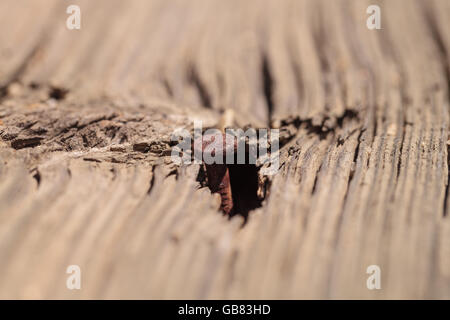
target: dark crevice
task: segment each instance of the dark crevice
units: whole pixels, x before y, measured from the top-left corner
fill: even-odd
[[[305,95],[305,87],[304,82],[302,77],[301,68],[299,64],[295,62],[294,58],[294,54],[291,52],[290,62],[293,73],[295,84],[297,89],[298,99],[298,104]]]
[[[341,128],[345,119],[357,119],[358,117],[358,113],[354,110],[350,109],[346,109],[343,114],[339,117],[336,118],[337,124],[338,127]]]
[[[230,213],[230,217],[237,215],[243,216],[246,222],[251,211],[262,206],[262,203],[265,197],[261,198],[258,195],[258,190],[261,188],[265,189],[264,195],[268,194],[267,190],[269,187],[268,181],[261,181],[259,178],[259,168],[254,164],[230,164],[226,166],[229,171],[231,188],[233,203],[233,208]],[[206,172],[203,165],[201,167],[195,180],[200,184],[200,188],[207,187],[212,191],[213,191],[209,185]],[[260,185],[262,182],[264,185]]]
[[[165,77],[162,81],[162,83],[166,91],[167,95],[171,98],[175,97],[174,96],[174,93],[172,88],[169,82]]]
[[[11,147],[17,150],[19,149],[28,148],[32,148],[40,145],[43,138],[41,137],[31,137],[27,138],[18,138],[12,141],[11,143]]]
[[[116,113],[114,113],[108,116],[105,115],[93,120],[86,123],[80,124],[77,122],[74,126],[68,127],[68,129],[75,128],[78,130],[80,130],[86,127],[102,121],[107,120],[112,120],[118,116],[118,114]]]
[[[354,152],[353,161],[351,166],[350,171],[348,182],[348,189],[349,187],[352,180],[356,169],[357,161],[359,156],[362,140],[362,135],[366,130],[365,128],[361,130],[360,131],[357,140],[358,142]],[[348,190],[345,196],[347,198]]]
[[[325,160],[326,159],[323,159],[321,164],[318,170],[317,170],[313,185],[312,189],[311,194],[314,194],[316,190],[317,186],[318,179],[319,177],[319,173],[320,173]]]
[[[397,165],[397,174],[396,178],[398,182],[398,180],[400,175],[402,163],[402,157],[405,140],[406,130],[406,126],[409,124],[405,122],[403,124],[402,133],[402,137],[399,152],[399,157]]]
[[[222,74],[218,73],[216,76],[217,80],[217,83],[219,95],[221,97],[223,97],[225,92],[225,82],[224,78]]]
[[[262,70],[263,88],[265,98],[268,112],[268,124],[270,128],[270,126],[272,122],[274,107],[273,98],[274,82],[270,69],[270,67],[268,59],[266,55],[262,55],[262,59],[261,66]]]
[[[196,69],[192,64],[188,69],[188,80],[196,89],[197,87],[198,94],[201,101],[202,106],[207,107],[205,108],[211,109],[212,107],[211,97],[210,94],[207,89],[206,86],[200,77],[197,70]]]
[[[353,162],[355,165],[357,162],[357,161],[359,154],[361,144],[362,140],[361,139],[363,134],[366,130],[366,128],[362,128],[364,129],[361,129],[357,139],[358,141],[357,147],[356,147],[354,155]]]
[[[296,117],[283,120],[281,123],[282,126],[294,125],[298,129],[303,125],[309,134],[314,134],[319,136],[320,140],[326,139],[330,133],[334,133],[336,129],[343,127],[344,120],[353,119],[358,119],[359,115],[357,111],[350,109],[346,109],[342,115],[338,117],[332,119],[328,116],[324,116],[320,124],[315,124],[311,118],[303,119]],[[334,120],[335,126],[329,126],[325,123],[328,123],[328,120]]]
[[[33,59],[38,53],[43,45],[43,41],[38,41],[36,45],[32,48],[28,54],[24,59],[22,62],[9,78],[0,88],[0,101],[7,96],[8,92],[8,88],[11,84],[20,80],[26,71],[30,63]]]
[[[38,169],[36,168],[31,171],[32,174],[33,172],[35,173],[31,176],[36,180],[37,184],[37,187],[39,187],[41,182],[41,175]]]
[[[155,183],[155,166],[152,166],[151,170],[152,174],[152,176],[149,183],[149,187],[147,191],[147,194],[150,194],[152,190]]]
[[[24,131],[29,129],[33,126],[39,121],[36,120],[32,120],[34,121],[31,121],[27,123],[21,124],[20,123],[16,126],[21,127],[20,133],[22,133]]]
[[[293,119],[287,120],[282,121],[282,125],[293,124],[297,129],[303,124],[309,134],[314,134],[318,135],[320,140],[326,139],[330,133],[335,133],[336,129],[343,127],[345,120],[354,119],[359,119],[359,115],[357,111],[350,109],[346,109],[342,115],[335,118],[333,122],[336,124],[331,127],[324,124],[331,119],[327,116],[324,117],[321,124],[313,124],[313,119],[301,119],[298,117]],[[357,129],[350,133],[349,136],[360,130],[357,147],[355,151],[354,160],[353,162],[356,163],[357,157],[359,153],[361,135],[367,129],[363,128],[361,129]],[[322,162],[316,174],[312,190],[312,194],[315,193],[320,172],[324,163]],[[337,143],[342,144],[344,140],[340,141],[338,138]],[[350,175],[349,179],[353,178],[353,171]]]
[[[378,131],[378,118],[376,114],[375,113],[373,120],[374,118],[373,134],[374,139],[373,137],[374,141],[376,137],[377,137]],[[375,109],[377,108],[376,106]]]
[[[200,184],[200,188],[208,187],[207,186],[207,176],[204,165],[201,165],[197,176],[196,181],[197,182]]]

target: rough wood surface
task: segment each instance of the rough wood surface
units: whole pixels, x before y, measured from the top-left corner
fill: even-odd
[[[290,0],[282,1],[120,0],[70,1],[82,8],[82,30],[66,29],[66,1],[1,0],[0,13],[0,298],[450,298],[450,209],[448,195],[448,146],[450,67],[450,1],[334,1]],[[176,167],[170,160],[170,134],[178,127],[190,128],[194,119],[204,120],[204,126],[216,126],[224,109],[234,110],[237,126],[282,128],[281,170],[272,180],[263,206],[250,212],[245,224],[240,216],[228,219],[219,213],[219,199],[197,181],[199,166]],[[366,29],[366,7],[377,3],[382,9],[382,30]],[[66,289],[67,265],[78,264],[82,271],[82,290]],[[382,290],[367,290],[368,265],[381,266]]]

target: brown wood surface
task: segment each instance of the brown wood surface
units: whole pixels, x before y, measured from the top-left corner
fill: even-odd
[[[0,0],[0,298],[364,298],[450,298],[450,210],[448,195],[448,144],[450,70],[450,0],[421,1],[203,0],[98,0],[94,1],[26,0]],[[234,111],[234,127],[281,127],[281,171],[271,179],[262,206],[250,212],[246,223],[240,215],[227,220],[219,211],[220,199],[197,181],[199,166],[178,167],[170,161],[170,134],[178,127],[192,128],[193,119],[202,120],[205,126],[217,126],[225,109]],[[82,11],[81,30],[66,29],[66,6],[78,3]],[[66,289],[66,267],[75,264],[82,268],[82,290]],[[380,5],[382,30],[368,30],[366,9],[371,3]],[[381,266],[382,290],[367,290],[368,265]]]

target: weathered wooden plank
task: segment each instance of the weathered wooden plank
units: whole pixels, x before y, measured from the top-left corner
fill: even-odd
[[[4,0],[0,4],[0,272],[0,298],[450,298],[450,206],[448,194],[448,151],[450,47],[450,8],[447,0],[377,2],[382,10],[382,30],[368,30],[366,8],[374,1],[201,1],[74,1],[82,10],[82,29],[74,32],[65,28],[65,5],[58,1],[37,2]],[[192,129],[194,119],[203,121],[204,127],[218,126],[222,112],[236,115],[231,126],[274,127],[282,129],[281,169],[271,180],[262,207],[252,210],[246,220],[239,215],[229,219],[219,214],[220,198],[204,186],[199,165],[177,167],[170,159],[172,132],[178,128]],[[82,291],[66,289],[66,268],[75,263],[82,269]],[[382,290],[367,290],[367,266],[378,265],[382,271]]]

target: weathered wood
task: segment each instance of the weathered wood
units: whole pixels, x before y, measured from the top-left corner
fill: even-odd
[[[447,0],[421,1],[248,1],[120,0],[71,1],[82,8],[82,30],[66,30],[66,3],[59,1],[4,0],[0,2],[0,248],[0,298],[450,298],[450,206],[448,194],[448,144],[450,72],[450,4]],[[178,128],[192,129],[194,119],[202,120],[205,127],[220,126],[222,112],[232,109],[236,126],[281,128],[281,171],[269,181],[266,198],[245,220],[239,216],[228,219],[219,213],[220,198],[198,181],[200,165],[177,167],[170,159],[172,132]],[[66,289],[66,267],[75,263],[82,269],[82,291]],[[366,8],[371,4],[381,5],[382,30],[368,30]],[[367,290],[367,266],[379,265],[382,272],[382,290]]]

